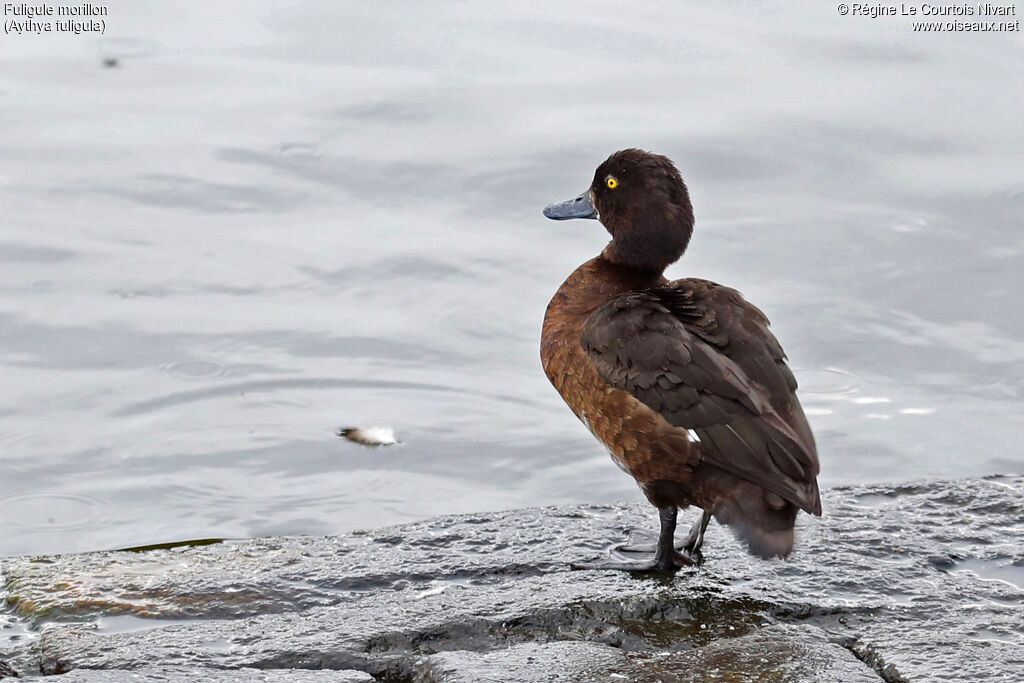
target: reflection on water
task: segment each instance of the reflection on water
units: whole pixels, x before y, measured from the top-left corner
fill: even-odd
[[[791,358],[822,454],[824,484],[964,476],[1021,468],[1024,314],[1020,306],[1024,182],[1019,165],[1022,45],[1012,35],[915,35],[897,19],[859,23],[823,7],[656,4],[642,10],[584,5],[493,7],[282,6],[271,2],[224,3],[198,24],[183,1],[147,6],[111,1],[109,34],[100,41],[49,36],[8,38],[0,51],[0,198],[6,218],[0,232],[0,556],[278,533],[328,533],[439,514],[543,504],[637,499],[638,493],[566,411],[538,368],[537,337],[546,301],[568,272],[602,248],[605,236],[597,224],[551,224],[539,215],[542,206],[577,190],[610,151],[635,144],[676,159],[693,192],[699,222],[690,251],[669,275],[706,277],[737,287],[768,313]],[[368,449],[335,436],[339,428],[384,424],[402,436],[400,448]]]

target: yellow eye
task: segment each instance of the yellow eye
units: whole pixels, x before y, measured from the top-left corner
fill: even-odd
[[[606,179],[606,184],[609,189],[615,189],[619,185],[619,181],[613,176],[608,176]]]

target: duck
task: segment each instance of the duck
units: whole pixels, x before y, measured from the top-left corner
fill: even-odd
[[[693,234],[694,214],[688,188],[670,158],[638,149],[616,151],[597,167],[590,187],[576,198],[547,206],[542,213],[552,220],[597,219],[612,237],[599,255],[575,269],[553,295],[544,315],[540,348],[544,372],[574,414],[605,447],[615,464],[634,479],[647,500],[658,510],[660,532],[653,548],[618,546],[622,553],[654,550],[653,558],[584,566],[633,571],[674,571],[703,562],[702,545],[711,518],[729,528],[754,557],[787,558],[794,546],[794,525],[799,510],[820,517],[822,511],[817,479],[820,468],[814,437],[796,394],[797,382],[764,313],[736,290],[705,279],[665,279],[664,270],[683,256]],[[678,512],[694,505],[702,513],[681,543],[674,542]]]

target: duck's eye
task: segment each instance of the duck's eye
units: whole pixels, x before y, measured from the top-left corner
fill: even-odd
[[[614,189],[618,187],[619,181],[613,176],[608,176],[606,179],[606,186],[610,189]]]

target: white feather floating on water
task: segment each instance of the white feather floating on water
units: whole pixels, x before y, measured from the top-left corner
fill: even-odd
[[[377,426],[364,428],[344,428],[339,430],[337,435],[359,444],[367,446],[385,446],[399,443],[395,436],[393,429],[389,427]]]

